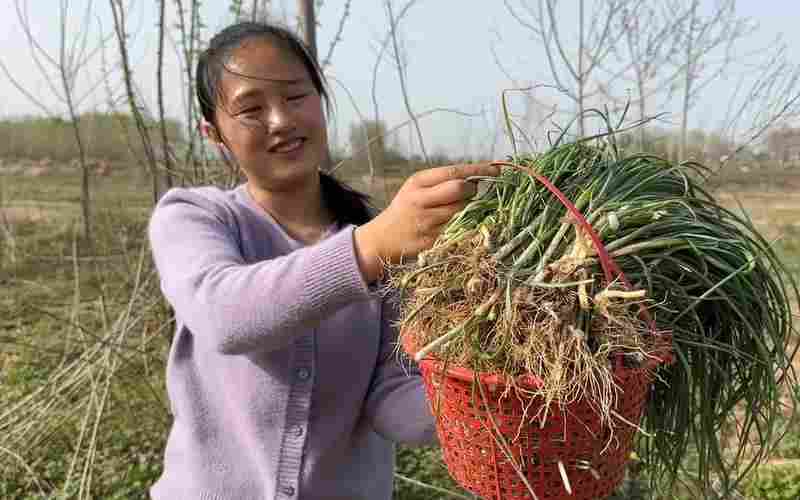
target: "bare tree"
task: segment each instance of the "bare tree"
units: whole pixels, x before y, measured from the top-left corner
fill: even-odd
[[[141,99],[137,98],[133,80],[133,72],[130,62],[128,47],[128,36],[126,26],[126,10],[121,0],[109,0],[114,24],[114,31],[116,35],[121,61],[121,67],[127,101],[143,147],[146,159],[146,164],[151,172],[153,203],[157,202],[160,194],[158,179],[158,166],[149,131],[142,111],[145,107],[140,104]]]
[[[698,101],[700,96],[707,86],[713,82],[728,69],[736,56],[733,49],[736,43],[753,33],[756,27],[751,21],[737,16],[735,0],[720,0],[714,3],[707,15],[701,10],[700,0],[668,0],[667,8],[673,11],[686,11],[687,15],[676,31],[679,45],[672,63],[679,69],[681,84],[674,87],[680,89],[681,107],[679,157],[685,159],[688,136],[688,122],[690,113]]]
[[[425,146],[424,141],[418,119],[411,106],[407,85],[407,61],[403,56],[399,47],[398,20],[394,13],[392,0],[385,0],[385,6],[387,11],[394,58],[397,70],[405,106],[408,114],[414,126],[425,163],[430,165],[430,161]]]
[[[167,189],[173,186],[172,172],[173,168],[172,153],[169,144],[165,115],[164,100],[164,77],[163,73],[164,61],[164,47],[166,28],[166,0],[158,0],[159,4],[158,37],[157,62],[156,82],[157,84],[157,100],[162,147],[162,153],[165,171],[165,183]]]
[[[353,108],[359,118],[359,124],[351,129],[350,139],[351,145],[354,145],[353,150],[353,156],[356,157],[361,153],[356,149],[363,146],[365,155],[368,163],[369,170],[370,182],[374,181],[375,174],[373,149],[370,145],[369,127],[366,119],[358,106],[355,98],[348,88],[337,78],[332,76],[328,76],[329,79],[340,86],[350,101]],[[361,133],[362,137],[358,137],[357,141],[353,141],[353,130],[357,134]]]
[[[624,37],[624,49],[619,51],[617,65],[631,70],[633,82],[636,88],[636,94],[633,100],[637,105],[639,113],[639,121],[643,124],[648,118],[650,99],[662,93],[674,83],[679,74],[679,69],[669,66],[668,62],[677,56],[680,38],[674,35],[689,16],[689,9],[674,10],[663,4],[642,2],[624,7],[620,20]],[[646,131],[644,127],[638,127],[638,147],[643,150],[646,140]]]
[[[380,44],[372,70],[371,93],[371,98],[373,106],[373,123],[382,123],[377,95],[377,88],[378,72],[384,56],[392,39],[392,35],[391,30],[388,30]],[[370,157],[372,174],[376,171],[381,173],[385,178],[384,165],[384,158],[382,156],[376,157]],[[410,9],[416,2],[416,0],[408,0],[397,13],[395,17],[395,23],[400,23]]]
[[[578,122],[578,135],[585,136],[585,112],[588,100],[598,92],[598,82],[593,80],[594,75],[611,53],[622,34],[619,24],[615,22],[628,6],[641,0],[596,0],[592,2],[594,9],[587,13],[587,0],[577,0],[578,16],[577,22],[565,22],[558,9],[563,3],[559,0],[520,0],[513,5],[511,0],[504,0],[504,5],[511,16],[540,42],[544,50],[553,83],[574,103]],[[567,24],[577,26],[575,46],[570,49],[568,36],[560,29]],[[607,86],[611,83],[607,81],[602,83]]]
[[[254,22],[266,22],[271,16],[271,8],[272,0],[249,0],[249,4],[246,0],[230,0],[229,10],[236,21],[248,20]]]
[[[314,0],[298,0],[298,5],[300,24],[300,30],[303,36],[304,41],[313,58],[317,59],[316,23],[316,17]]]
[[[68,27],[70,6],[68,0],[60,0],[58,9],[59,43],[56,54],[42,46],[33,34],[26,1],[22,0],[13,0],[17,16],[29,46],[32,60],[39,71],[52,96],[63,106],[62,111],[50,107],[26,88],[24,84],[17,80],[5,64],[0,61],[0,67],[10,81],[30,102],[49,116],[61,116],[65,113],[73,130],[78,151],[81,171],[81,210],[83,226],[83,235],[90,248],[93,244],[91,208],[91,191],[90,187],[91,167],[87,157],[80,116],[81,105],[103,80],[98,80],[88,85],[83,94],[78,94],[78,80],[84,76],[87,66],[97,53],[103,41],[93,48],[89,48],[90,23],[93,10],[92,0],[88,0],[81,22],[81,27],[70,41],[70,33],[75,32]]]
[[[331,62],[334,51],[338,43],[342,41],[342,36],[345,24],[350,14],[351,2],[353,0],[346,0],[343,9],[342,15],[339,21],[336,33],[332,40],[325,57],[321,63],[321,67],[325,68],[329,66]]]
[[[767,58],[762,60],[759,64],[745,68],[735,93],[729,100],[730,105],[719,133],[737,146],[727,155],[732,158],[736,154],[767,136],[767,140],[775,136],[776,129],[784,130],[788,123],[800,115],[800,66],[789,59],[789,46],[782,44]],[[749,78],[752,74],[757,76]]]
[[[185,76],[185,80],[182,88],[186,89],[184,116],[186,126],[187,142],[184,163],[187,167],[191,164],[194,183],[206,181],[207,172],[201,172],[196,150],[198,146],[197,127],[199,123],[199,114],[195,104],[193,70],[201,41],[200,36],[200,29],[202,25],[200,14],[201,0],[189,0],[188,9],[184,5],[183,0],[174,0],[178,19],[179,42],[181,51],[181,62]],[[202,141],[199,146],[202,148]]]
[[[251,21],[266,20],[269,14],[269,0],[252,0]]]
[[[509,70],[506,62],[502,60],[497,51],[497,43],[502,42],[503,37],[498,30],[493,30],[496,40],[489,46],[496,66],[511,83],[512,87],[505,91],[517,91],[524,99],[523,106],[524,110],[518,120],[511,106],[502,106],[495,111],[495,118],[493,123],[498,124],[503,122],[507,125],[503,127],[495,126],[491,136],[490,158],[494,156],[499,137],[505,132],[512,145],[512,149],[516,147],[517,139],[512,129],[516,129],[527,143],[533,143],[528,137],[535,131],[539,131],[558,111],[558,106],[539,95],[533,91],[553,86],[532,83],[528,81],[522,82]]]

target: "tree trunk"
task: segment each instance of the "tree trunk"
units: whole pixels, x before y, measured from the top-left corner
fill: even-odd
[[[685,161],[688,143],[688,118],[692,86],[694,82],[695,59],[694,52],[694,34],[697,11],[697,0],[692,0],[691,14],[689,26],[687,31],[686,54],[684,82],[684,90],[681,117],[681,134],[679,148],[679,161]]]
[[[159,199],[159,187],[157,163],[149,131],[147,127],[139,105],[137,105],[127,44],[128,36],[126,29],[125,11],[122,5],[110,0],[114,25],[114,29],[118,44],[124,87],[130,111],[138,132],[152,178],[152,196],[154,206]]]
[[[189,134],[189,138],[186,156],[186,163],[191,162],[197,183],[198,173],[201,165],[195,153],[196,141],[196,128],[198,123],[195,102],[194,75],[192,70],[196,56],[196,34],[200,24],[199,9],[200,7],[199,0],[192,0],[190,6],[190,19],[188,45],[186,52],[186,60],[185,65],[189,87],[187,94],[187,126]],[[202,176],[203,183],[207,181],[208,172],[203,169]]]
[[[173,187],[172,173],[173,169],[169,147],[169,143],[166,125],[164,101],[164,79],[163,70],[164,48],[165,32],[167,28],[165,21],[165,8],[166,0],[160,0],[158,45],[156,78],[157,82],[157,99],[160,127],[162,146],[163,164],[165,169],[164,176],[165,185],[167,189]]]
[[[90,173],[82,137],[80,120],[74,103],[72,82],[66,48],[66,43],[64,39],[66,28],[66,14],[62,9],[61,16],[61,42],[58,66],[71,126],[73,130],[79,154],[79,159],[82,171],[81,182],[81,210],[84,227],[83,235],[88,248],[93,252],[94,247],[91,212],[90,185]]]
[[[302,33],[304,41],[309,51],[314,59],[317,60],[316,27],[316,20],[314,4],[314,0],[299,0],[299,14]]]
[[[420,144],[420,148],[426,165],[430,167],[430,161],[425,146],[418,119],[414,113],[410,104],[406,82],[405,68],[400,56],[397,34],[397,21],[394,15],[391,0],[387,0],[386,5],[388,13],[390,25],[390,30],[394,53],[402,95],[406,109],[413,124]]]
[[[198,184],[207,182],[207,173],[206,169],[201,170],[202,165],[195,153],[197,138],[198,113],[195,104],[195,96],[193,68],[196,54],[195,48],[196,36],[200,21],[199,12],[200,0],[191,0],[188,10],[189,20],[186,19],[187,13],[183,6],[183,0],[176,0],[177,9],[177,25],[180,35],[180,43],[184,59],[183,63],[187,88],[185,108],[186,115],[185,120],[187,143],[183,163],[186,168],[191,164],[193,177],[192,182]],[[237,18],[241,19],[242,2],[237,2],[234,6]]]
[[[84,223],[84,236],[89,248],[93,250],[94,246],[91,214],[90,183],[90,169],[87,163],[85,151],[81,136],[79,118],[71,113],[72,117],[72,124],[78,147],[82,173],[81,180],[81,204],[82,216]]]
[[[643,124],[646,118],[646,107],[645,86],[644,77],[640,69],[637,64],[637,82],[640,101],[639,103],[640,121]],[[644,151],[646,140],[646,133],[644,125],[640,125],[638,130],[639,150]]]

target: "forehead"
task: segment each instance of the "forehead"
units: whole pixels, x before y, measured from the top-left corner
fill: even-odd
[[[225,99],[229,101],[246,94],[257,92],[277,91],[288,87],[306,84],[311,84],[310,76],[299,57],[283,42],[264,39],[253,39],[246,41],[231,52],[225,63],[225,68],[222,73],[220,83],[220,89]]]

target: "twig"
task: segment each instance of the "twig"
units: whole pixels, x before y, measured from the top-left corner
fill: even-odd
[[[459,498],[467,500],[472,500],[472,498],[462,494],[431,485],[425,483],[406,476],[399,473],[395,473],[394,476],[399,479],[419,487],[445,494],[453,498]]]
[[[350,91],[338,78],[328,75],[328,79],[336,83],[344,90],[360,120],[359,128],[361,128],[364,136],[364,141],[365,145],[370,144],[370,139],[368,133],[366,120],[359,108],[354,97]],[[375,172],[373,159],[370,147],[366,147],[365,151],[366,151],[370,175],[371,178],[374,178]]]
[[[421,151],[426,164],[430,166],[430,160],[426,151],[422,134],[417,118],[412,109],[409,98],[406,79],[405,66],[402,61],[398,43],[397,28],[397,21],[395,18],[392,6],[392,0],[386,0],[386,6],[389,19],[391,36],[401,89],[406,109],[414,125],[420,145]]]
[[[468,117],[475,117],[477,115],[449,108],[433,108],[421,113],[414,115],[415,119],[418,120],[436,113],[446,112]],[[390,129],[384,134],[382,136],[374,137],[365,145],[363,147],[369,147],[374,142],[410,124],[413,120],[409,119]],[[342,160],[331,168],[328,172],[332,173],[342,166],[348,160]],[[362,147],[359,151],[363,151]],[[357,152],[353,152],[354,155]]]
[[[166,124],[164,102],[164,76],[163,72],[164,60],[164,43],[166,27],[166,19],[165,12],[166,0],[159,0],[158,42],[156,75],[157,85],[157,101],[162,144],[162,153],[165,166],[165,176],[166,188],[169,189],[173,184],[171,171],[173,167],[168,138]]]
[[[320,66],[324,69],[329,65],[335,48],[342,39],[341,37],[344,27],[346,21],[349,16],[350,10],[351,0],[346,0],[336,33],[330,45],[327,53]]]
[[[130,110],[138,131],[152,177],[152,189],[153,203],[157,202],[159,197],[158,174],[155,156],[150,135],[138,104],[134,88],[127,44],[125,9],[118,0],[109,0],[112,11],[115,33],[116,33],[121,61],[126,93]]]
[[[0,445],[0,452],[3,452],[17,460],[30,475],[34,483],[39,490],[40,493],[43,497],[47,495],[42,487],[40,482],[32,468],[23,460],[21,456],[6,448]]]

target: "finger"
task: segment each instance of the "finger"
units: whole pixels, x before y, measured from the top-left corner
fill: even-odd
[[[454,215],[463,210],[466,205],[467,201],[460,201],[450,204],[436,207],[425,210],[424,214],[424,218],[421,225],[423,230],[427,232],[435,231],[442,226],[449,222]]]
[[[474,176],[497,176],[500,172],[501,167],[487,163],[452,165],[427,169],[416,173],[413,177],[413,182],[420,187],[430,187],[451,180],[459,180]]]
[[[466,201],[474,197],[477,193],[477,183],[461,180],[453,180],[443,182],[434,186],[419,191],[419,202],[424,207],[438,207]]]

